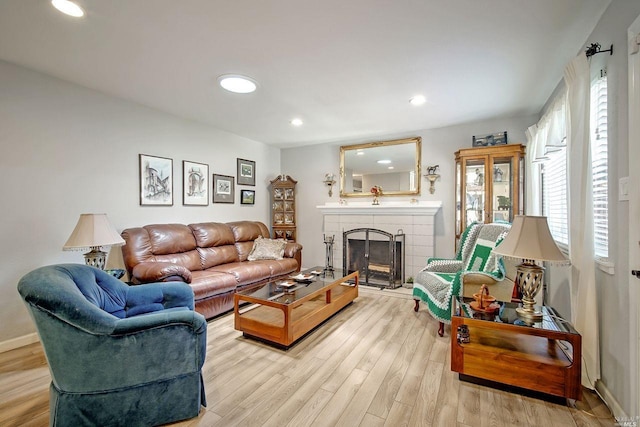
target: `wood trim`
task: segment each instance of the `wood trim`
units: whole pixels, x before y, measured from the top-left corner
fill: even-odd
[[[4,341],[0,342],[0,353],[16,349],[34,343],[39,342],[39,338],[38,333],[34,332],[32,333]]]

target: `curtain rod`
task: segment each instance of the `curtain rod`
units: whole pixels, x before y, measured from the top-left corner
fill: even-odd
[[[613,43],[610,48],[610,49],[605,50],[601,50],[601,45],[598,43],[593,43],[588,47],[587,47],[585,52],[586,54],[587,59],[588,58],[596,54],[601,53],[610,52],[610,55],[613,55]]]

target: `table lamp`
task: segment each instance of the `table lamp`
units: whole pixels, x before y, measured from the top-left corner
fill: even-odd
[[[569,261],[559,249],[550,233],[546,217],[536,216],[525,216],[519,215],[514,218],[511,228],[504,240],[494,249],[493,253],[507,257],[522,259],[522,263],[517,266],[516,278],[522,297],[522,306],[516,309],[518,316],[530,321],[540,321],[543,314],[535,309],[535,298],[543,282],[544,268],[536,264],[536,261],[549,261],[569,266]]]
[[[116,246],[123,245],[125,242],[108,220],[106,214],[81,214],[79,219],[71,235],[63,247],[63,250],[79,250],[89,248],[92,250],[84,254],[86,264],[104,270],[107,254],[101,250],[101,246]]]

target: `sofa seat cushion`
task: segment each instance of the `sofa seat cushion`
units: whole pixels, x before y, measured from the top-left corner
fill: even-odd
[[[222,272],[218,272],[209,270],[204,270],[202,271],[194,271],[191,286],[194,292],[195,300],[199,300],[216,295],[228,292],[234,292],[237,286],[237,281],[234,275]]]
[[[293,273],[297,270],[297,260],[290,258],[284,258],[280,260],[267,260],[253,261],[250,263],[262,263],[267,264],[271,271],[271,277],[274,278]]]
[[[255,262],[233,262],[235,263],[222,264],[208,269],[208,271],[227,273],[235,276],[238,285],[241,286],[250,283],[258,282],[266,280],[271,277],[271,269],[267,263]]]

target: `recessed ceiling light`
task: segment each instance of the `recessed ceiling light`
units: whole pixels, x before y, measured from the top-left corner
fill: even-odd
[[[218,79],[220,85],[225,89],[232,92],[237,93],[250,93],[256,91],[257,85],[255,81],[248,77],[240,75],[221,75]]]
[[[377,163],[380,164],[390,164],[391,162],[391,160],[385,159],[381,160],[378,160]]]
[[[394,169],[394,166],[389,166],[388,169],[390,170]]]
[[[361,150],[358,150],[356,153],[356,155],[360,156],[365,154],[365,152]]]
[[[417,95],[410,99],[410,103],[415,106],[421,105],[425,103],[426,102],[426,98],[422,95]]]
[[[61,12],[73,17],[80,17],[84,16],[84,12],[82,8],[75,3],[68,0],[52,0],[51,2],[53,6]]]
[[[303,123],[303,121],[299,118],[295,118],[291,120],[290,124],[297,127],[302,125]]]

